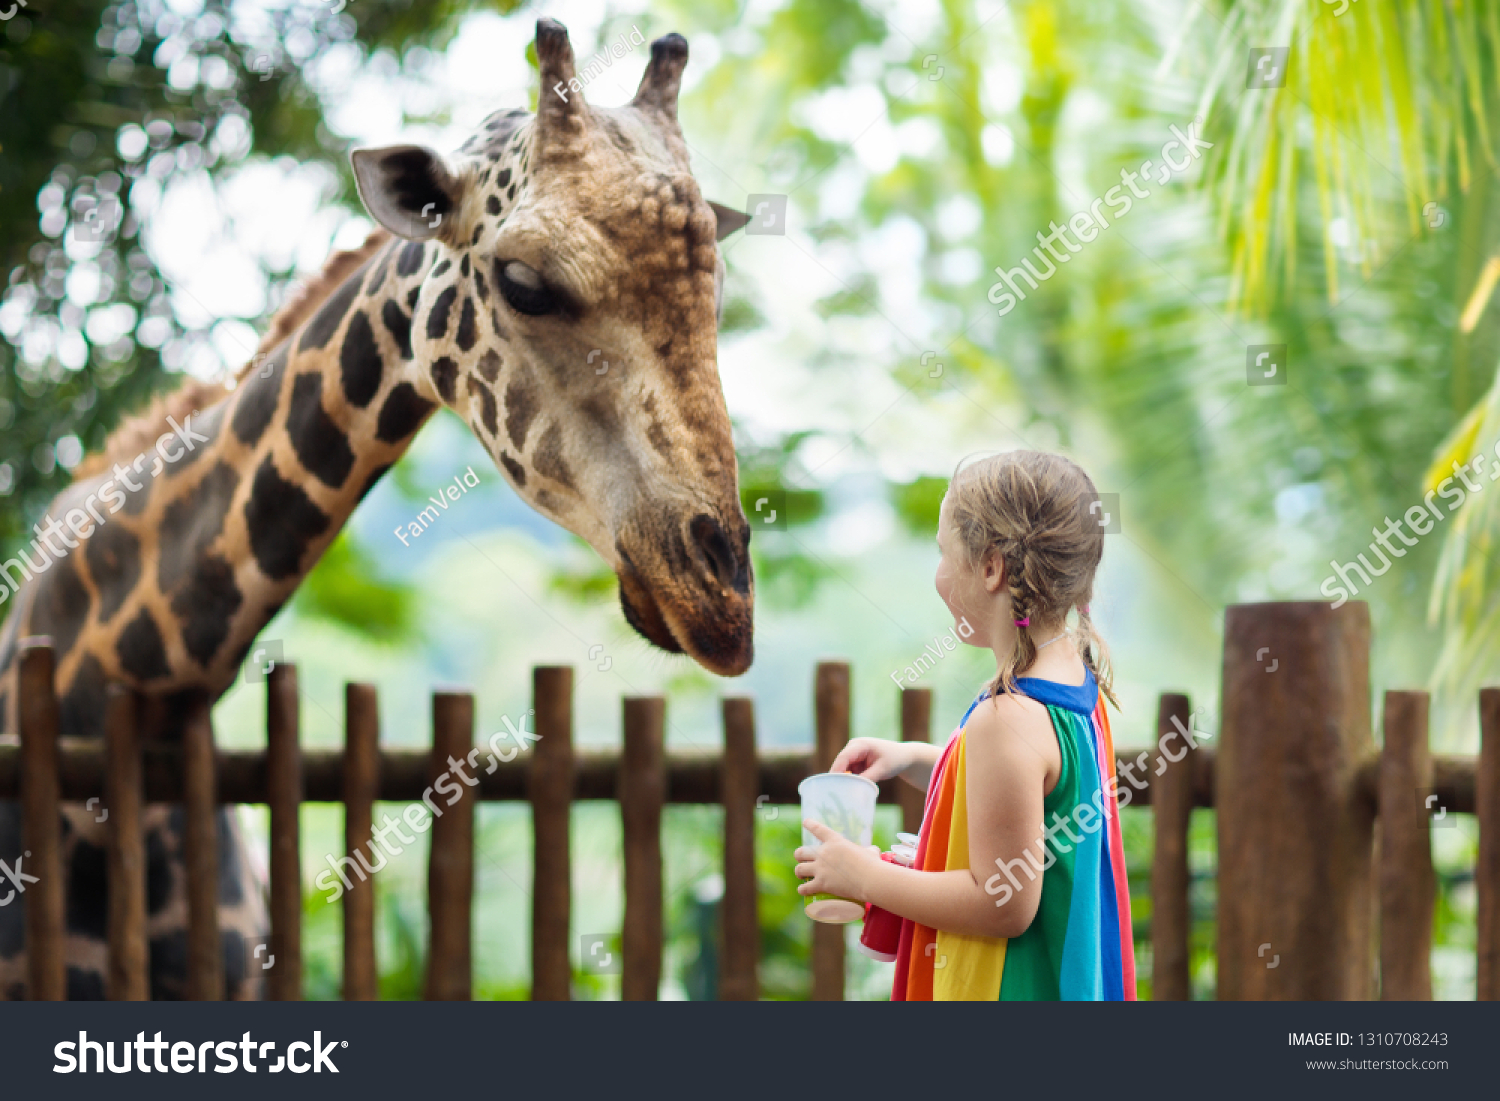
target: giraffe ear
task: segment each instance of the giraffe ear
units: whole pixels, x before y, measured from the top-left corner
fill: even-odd
[[[716,241],[722,241],[732,233],[746,225],[750,219],[749,215],[714,202],[710,200],[709,205],[714,211],[717,221],[717,228]]]
[[[454,219],[463,189],[439,154],[426,147],[414,145],[397,145],[375,149],[355,149],[351,156],[358,191],[363,204],[374,219],[397,236],[410,240],[426,240],[444,235]]]

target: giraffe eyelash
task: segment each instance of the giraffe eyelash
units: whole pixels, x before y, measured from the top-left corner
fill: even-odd
[[[518,260],[503,261],[497,260],[495,264],[495,282],[508,305],[519,313],[531,316],[539,316],[557,312],[559,305],[556,296],[542,283],[539,274]]]

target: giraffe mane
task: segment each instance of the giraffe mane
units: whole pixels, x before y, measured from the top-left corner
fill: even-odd
[[[110,434],[101,450],[86,457],[74,470],[74,481],[85,480],[108,470],[116,462],[128,462],[151,447],[164,431],[169,430],[169,418],[180,422],[184,417],[209,408],[230,394],[233,388],[222,382],[209,382],[190,378],[174,391],[154,397],[144,410],[128,417]],[[236,372],[236,383],[244,378],[262,357],[284,342],[353,274],[392,238],[390,232],[378,226],[358,249],[336,251],[327,258],[321,271],[290,294],[272,318],[254,356]]]
[[[341,285],[373,256],[391,237],[390,231],[377,226],[358,249],[336,251],[330,255],[319,274],[292,292],[273,317],[257,349],[257,356],[271,352],[295,332]],[[256,363],[253,359],[240,368],[236,378],[242,379]]]

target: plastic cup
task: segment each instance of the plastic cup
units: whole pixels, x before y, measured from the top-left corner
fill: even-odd
[[[872,839],[878,788],[873,781],[851,773],[824,773],[808,777],[799,784],[802,818],[822,823],[856,844],[868,847]],[[865,913],[863,903],[821,892],[806,897],[805,912],[811,919],[826,923],[848,923],[861,919]],[[822,843],[804,827],[802,833],[803,846],[816,849]]]

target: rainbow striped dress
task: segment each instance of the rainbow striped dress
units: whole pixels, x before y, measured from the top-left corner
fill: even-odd
[[[1136,1000],[1135,973],[1129,899],[1115,786],[1115,758],[1107,716],[1092,672],[1080,687],[1034,678],[1017,678],[1019,691],[1047,707],[1062,755],[1058,782],[1044,800],[1044,818],[1051,833],[1047,846],[1055,860],[1034,872],[1013,863],[1007,875],[1020,886],[1022,874],[1043,876],[1037,917],[1021,936],[1009,939],[952,934],[903,920],[891,1000]],[[972,703],[942,753],[929,786],[914,868],[935,871],[969,868],[963,725],[987,692]],[[1003,876],[986,880],[992,894],[1009,888]]]

